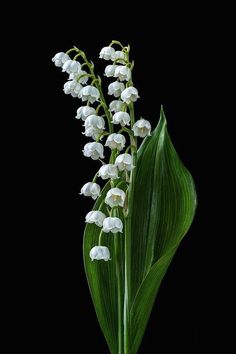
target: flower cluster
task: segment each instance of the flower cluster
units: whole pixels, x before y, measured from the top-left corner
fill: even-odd
[[[87,104],[78,107],[75,118],[83,122],[84,130],[83,134],[93,140],[84,145],[83,155],[92,159],[101,161],[102,165],[91,182],[87,182],[81,189],[81,194],[90,197],[95,200],[101,195],[101,187],[97,182],[97,178],[108,181],[110,187],[99,209],[90,211],[85,218],[86,223],[93,224],[100,228],[99,244],[93,247],[90,252],[91,260],[103,260],[107,261],[111,259],[109,249],[101,244],[102,234],[122,234],[127,210],[129,186],[132,181],[132,172],[135,167],[134,157],[137,152],[137,137],[145,137],[151,134],[151,127],[150,122],[142,118],[135,122],[133,104],[139,98],[138,91],[133,85],[132,78],[133,63],[129,59],[130,46],[125,47],[115,40],[109,45],[100,51],[99,58],[113,62],[106,66],[104,76],[116,79],[109,84],[107,94],[115,98],[108,105],[104,97],[101,86],[101,78],[95,75],[93,62],[89,62],[84,52],[75,47],[66,52],[57,53],[52,60],[57,67],[61,67],[63,72],[69,75],[68,80],[64,85],[64,93],[80,99]],[[104,163],[104,147],[110,149],[109,163]],[[115,43],[120,46],[121,50],[114,50]],[[77,54],[72,58],[68,55],[73,52]],[[105,136],[106,140],[104,144],[100,142]],[[126,146],[128,140],[131,143]]]

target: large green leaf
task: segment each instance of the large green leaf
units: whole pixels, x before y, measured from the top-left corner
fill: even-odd
[[[159,123],[152,136],[146,139],[139,150],[137,164],[132,212],[131,277],[131,295],[132,301],[130,326],[131,334],[131,353],[136,353],[140,344],[158,289],[172,258],[182,239],[190,226],[194,216],[196,205],[196,194],[193,179],[180,160],[172,144],[167,131],[166,122],[163,110],[162,109]]]
[[[97,226],[93,224],[87,224],[85,228],[84,237],[84,247],[83,251],[84,255],[84,261],[87,278],[91,294],[98,320],[112,354],[118,353],[118,323],[119,319],[118,308],[118,301],[117,264],[117,260],[122,258],[121,250],[123,249],[124,234],[103,234],[102,239],[102,245],[109,248],[111,256],[111,261],[96,261],[92,262],[89,256],[89,252],[94,246],[98,245],[99,236],[101,229]],[[110,188],[110,183],[107,183],[103,189],[101,195],[94,205],[93,210],[100,210],[106,214],[107,214],[106,205],[103,203],[107,192]],[[119,266],[122,274],[123,262],[120,262]],[[117,248],[116,239],[118,238],[119,250]],[[122,214],[118,216],[122,219]],[[123,306],[122,302],[119,306]]]

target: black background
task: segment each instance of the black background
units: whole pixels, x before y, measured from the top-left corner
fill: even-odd
[[[178,251],[164,280],[140,349],[140,353],[169,353],[178,352],[192,354],[220,348],[226,350],[232,338],[228,324],[233,308],[231,283],[234,275],[234,258],[231,254],[233,243],[228,221],[233,210],[225,205],[225,197],[230,196],[231,170],[229,153],[233,146],[233,139],[229,137],[231,132],[233,93],[233,63],[235,51],[232,39],[233,28],[229,13],[219,9],[186,8],[177,16],[174,9],[146,8],[135,16],[130,10],[123,13],[121,3],[113,14],[104,12],[104,8],[67,6],[64,14],[34,5],[28,16],[22,9],[17,23],[9,22],[13,29],[13,38],[5,39],[11,53],[13,78],[7,93],[8,116],[3,118],[3,156],[2,191],[5,196],[4,211],[8,212],[6,240],[4,272],[6,300],[4,304],[7,314],[4,324],[9,346],[16,346],[30,352],[38,350],[61,351],[65,353],[86,352],[109,353],[98,325],[88,290],[82,262],[82,236],[85,216],[92,206],[92,202],[78,195],[82,185],[91,179],[99,164],[82,157],[82,147],[87,141],[81,134],[81,122],[73,118],[80,101],[64,94],[62,88],[67,76],[50,62],[55,53],[67,50],[75,45],[85,51],[101,75],[107,63],[98,59],[99,50],[114,38],[131,46],[131,56],[135,60],[134,81],[141,97],[136,106],[137,115],[151,120],[153,127],[158,121],[160,105],[164,106],[171,138],[182,160],[194,177],[198,196],[198,209],[193,225]],[[8,80],[9,71],[4,68],[3,72]]]

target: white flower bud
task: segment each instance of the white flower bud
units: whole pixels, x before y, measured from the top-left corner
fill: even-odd
[[[125,171],[123,170],[130,171],[134,167],[133,164],[133,159],[131,155],[126,153],[120,155],[118,155],[115,161],[115,165],[117,166],[120,171]]]
[[[82,106],[77,109],[77,114],[75,118],[78,119],[83,119],[81,120],[85,121],[87,117],[91,115],[96,114],[96,110],[92,107],[88,106]]]
[[[99,99],[100,95],[98,89],[90,85],[83,87],[80,92],[79,97],[80,99],[81,97],[82,101],[90,101],[88,102],[93,103]]]
[[[79,95],[81,88],[82,90],[82,86],[74,80],[73,81],[69,81],[64,84],[64,89],[63,89],[65,94],[70,94],[74,97],[78,97],[78,93]]]
[[[108,191],[105,199],[105,203],[111,207],[118,206],[122,207],[124,206],[125,198],[126,197],[125,193],[122,189],[118,188],[113,188]]]
[[[127,88],[123,91],[121,95],[121,98],[125,103],[130,104],[132,102],[134,102],[139,98],[137,89],[133,87],[129,87]]]
[[[102,166],[101,167],[98,172],[98,176],[105,180],[110,178],[111,179],[117,179],[118,177],[118,170],[116,166],[111,164],[107,164]]]
[[[114,77],[116,77],[121,81],[129,81],[131,78],[131,72],[130,68],[129,68],[125,66],[117,66],[115,70]]]
[[[105,246],[94,246],[90,251],[90,253],[89,254],[92,261],[95,260],[102,260],[106,261],[111,260],[110,255],[109,249]]]
[[[85,157],[90,157],[94,160],[98,160],[99,158],[103,159],[104,157],[104,148],[102,144],[101,143],[93,142],[91,143],[87,143],[84,147],[83,153]]]
[[[84,124],[85,128],[89,128],[91,126],[101,130],[104,130],[105,128],[105,120],[101,117],[97,115],[91,114],[93,115],[88,116],[86,119]]]
[[[134,132],[134,136],[138,136],[143,138],[148,135],[151,135],[151,125],[149,121],[142,118],[140,120],[136,121],[132,128],[133,132]]]
[[[116,112],[113,116],[112,123],[115,124],[121,124],[121,126],[130,125],[130,115],[126,112]]]
[[[114,100],[109,104],[109,108],[111,112],[115,112],[122,111],[125,106],[125,103],[123,101],[119,100]]]
[[[65,62],[69,60],[70,60],[70,59],[69,55],[63,52],[60,52],[56,54],[52,59],[53,63],[54,61],[55,66],[60,67],[62,67]]]
[[[112,60],[115,61],[116,59],[117,61],[117,63],[125,64],[125,61],[127,58],[125,53],[121,51],[116,51],[112,57]],[[117,60],[118,59],[122,59],[121,60]]]
[[[89,182],[88,181],[81,189],[81,190],[80,194],[86,196],[92,197],[95,201],[100,194],[100,190],[101,191],[100,187],[97,183]]]
[[[116,217],[108,217],[104,219],[103,223],[103,227],[102,231],[106,233],[113,232],[111,233],[123,232],[123,225],[122,220]]]
[[[114,95],[115,97],[119,97],[124,89],[125,89],[125,87],[123,83],[116,81],[112,83],[108,86],[108,94],[110,95]]]
[[[105,60],[111,60],[114,55],[115,55],[115,51],[114,48],[109,46],[110,47],[106,47],[102,48],[101,52],[100,50],[99,58],[101,58]]]
[[[79,83],[82,84],[86,84],[89,78],[87,75],[82,77],[80,76],[87,74],[87,72],[83,70],[81,70],[77,73],[71,73],[69,76],[69,80],[75,80]]]
[[[76,86],[76,82],[74,81],[68,81],[64,84],[64,88],[63,90],[65,94],[71,94]]]
[[[106,215],[100,211],[90,211],[86,216],[85,220],[87,224],[88,223],[94,223],[98,226],[101,227],[103,226],[103,222],[106,217]]]
[[[120,151],[125,147],[126,140],[124,136],[125,135],[113,133],[109,135],[106,141],[105,146],[108,146],[111,150],[116,149]]]
[[[116,65],[108,65],[105,69],[105,71],[104,75],[107,77],[113,77],[115,73],[115,71],[118,66]]]
[[[87,117],[84,124],[85,128],[85,136],[90,137],[92,137],[95,141],[103,131],[105,128],[105,122],[103,118],[99,116],[95,115],[91,115]]]
[[[68,74],[75,73],[79,73],[81,70],[81,64],[77,61],[69,59],[69,60],[66,61],[63,65],[62,70],[63,72],[67,72]]]

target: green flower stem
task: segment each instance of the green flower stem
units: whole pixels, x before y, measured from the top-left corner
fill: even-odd
[[[99,142],[102,137],[109,135],[109,133],[107,132],[102,132],[98,137],[96,140],[96,142]]]
[[[74,47],[74,48],[69,49],[65,54],[68,54],[74,51],[76,51],[77,53],[78,49]]]
[[[123,48],[123,45],[121,44],[122,43],[116,40],[112,40],[112,42],[108,45],[111,46],[114,44],[116,44],[122,47],[120,48]]]
[[[132,136],[132,132],[129,128],[125,127],[123,127],[117,132],[119,133],[126,132],[131,138]]]
[[[99,234],[98,243],[99,246],[103,245],[102,244],[102,237],[103,231],[101,230]]]
[[[103,93],[101,85],[101,81],[100,77],[97,78],[94,72],[93,68],[93,64],[89,63],[86,56],[84,52],[80,51],[80,53],[84,61],[88,67],[91,74],[94,79],[94,83],[99,92],[100,96],[100,99],[103,104],[102,106],[106,115],[109,129],[109,132],[112,133],[113,131],[113,125],[111,122],[112,119],[110,111],[109,112],[108,107],[105,99]]]
[[[131,215],[132,209],[131,211],[130,207],[133,203],[134,189],[134,185],[136,172],[136,168],[134,167],[131,172],[130,179],[130,185],[128,191],[128,211],[127,215],[125,219],[125,287],[124,310],[124,354],[130,354],[130,320],[129,316],[131,305],[130,301],[131,297],[131,285],[130,287],[131,281],[131,237],[132,233],[131,226]],[[133,165],[136,166],[137,154],[137,143],[136,138],[132,136],[130,139],[131,147],[131,151],[133,159]],[[134,110],[134,106],[132,102],[129,106],[130,115],[131,119],[131,125],[132,127],[135,121]]]
[[[94,176],[92,182],[93,183],[95,183],[97,179],[98,175],[98,171]]]
[[[122,253],[122,234],[118,233],[117,233],[113,235],[114,239],[114,245],[116,269],[117,287],[117,299],[118,321],[118,354],[124,354],[123,335],[124,331],[123,326],[124,326],[123,319],[123,284],[122,263],[122,258],[123,260]],[[119,217],[119,212],[117,208],[112,209],[112,216]]]

